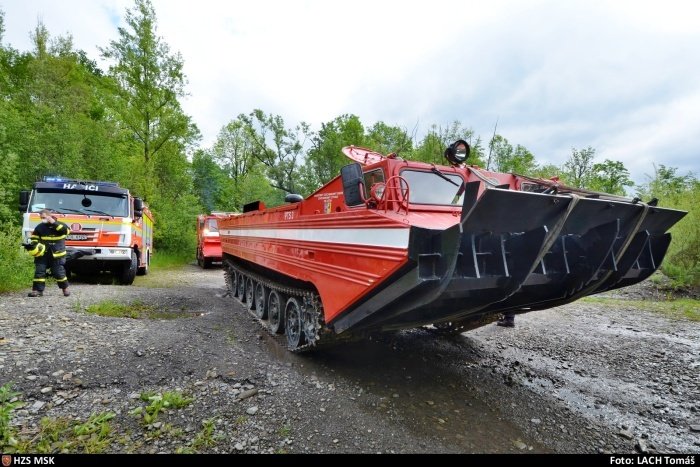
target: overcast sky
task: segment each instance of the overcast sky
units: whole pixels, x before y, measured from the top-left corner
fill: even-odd
[[[321,124],[345,113],[357,114],[366,126],[381,121],[423,134],[431,124],[446,125],[457,119],[488,141],[498,119],[498,134],[529,149],[540,162],[562,164],[573,148],[596,147],[598,159],[622,160],[637,182],[645,181],[645,174],[652,174],[654,163],[700,173],[700,1],[464,1],[302,0],[273,1],[153,0],[158,20],[158,33],[171,48],[183,54],[190,95],[182,105],[200,128],[205,146],[211,145],[221,127],[241,113],[247,113],[256,108],[282,116],[289,126],[303,120],[318,130]],[[75,45],[107,69],[97,50],[117,38],[117,26],[122,25],[125,9],[133,6],[133,0],[0,0],[6,27],[3,43],[23,51],[31,49],[29,34],[40,18],[53,36],[71,33]]]

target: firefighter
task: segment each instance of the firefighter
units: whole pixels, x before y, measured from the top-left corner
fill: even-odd
[[[70,231],[69,227],[64,223],[57,220],[48,209],[40,211],[41,222],[34,230],[30,238],[30,244],[24,245],[30,255],[35,256],[35,271],[32,290],[27,296],[34,297],[42,296],[45,287],[46,271],[50,268],[59,288],[63,291],[63,296],[70,296],[69,286],[64,268],[66,255],[65,240]]]

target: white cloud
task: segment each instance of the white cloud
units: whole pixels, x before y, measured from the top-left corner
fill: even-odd
[[[182,52],[190,95],[182,105],[204,133],[203,144],[211,144],[220,128],[237,115],[258,108],[281,115],[289,124],[304,120],[316,127],[344,113],[355,113],[368,125],[380,120],[424,131],[430,123],[445,124],[457,119],[488,140],[498,118],[499,132],[513,143],[525,145],[541,160],[561,164],[574,147],[596,146],[600,158],[621,159],[638,182],[653,170],[652,161],[700,173],[700,105],[700,62],[694,59],[700,46],[700,29],[696,26],[700,5],[690,1],[570,1],[514,1],[482,2],[436,0],[413,3],[386,0],[343,2],[314,0],[272,1],[153,0],[158,18],[159,33],[174,51]],[[100,48],[117,37],[116,22],[121,24],[130,0],[34,0],[0,5],[6,13],[5,41],[24,51],[31,48],[28,36],[39,15],[52,34],[72,33],[76,45],[97,60]]]

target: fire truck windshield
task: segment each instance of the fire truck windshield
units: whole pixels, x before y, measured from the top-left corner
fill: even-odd
[[[69,192],[62,190],[34,190],[30,205],[29,212],[37,212],[43,209],[48,209],[60,213],[76,213],[88,215],[106,215],[114,217],[128,217],[129,215],[127,195],[113,195],[76,192]]]
[[[457,174],[448,172],[441,172],[437,173],[412,170],[403,170],[400,174],[408,183],[410,190],[410,203],[415,204],[450,205],[461,204],[461,199],[464,191],[463,186],[463,180],[461,176]]]
[[[216,219],[212,218],[211,218],[207,220],[207,227],[210,233],[211,232],[218,232],[218,224]]]

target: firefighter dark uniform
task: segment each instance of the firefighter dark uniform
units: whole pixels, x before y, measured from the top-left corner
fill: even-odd
[[[35,271],[32,290],[29,296],[42,296],[45,288],[46,276],[46,271],[50,268],[59,288],[63,290],[65,296],[71,295],[68,289],[68,283],[65,271],[65,259],[66,253],[65,240],[70,231],[69,227],[64,223],[57,220],[53,223],[40,223],[34,230],[30,238],[30,244],[26,247],[30,255],[35,256]]]

